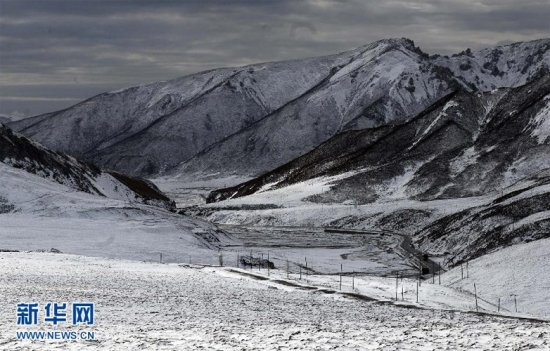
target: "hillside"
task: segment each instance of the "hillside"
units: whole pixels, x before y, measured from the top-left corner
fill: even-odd
[[[227,242],[232,239],[213,225],[198,219],[194,219],[174,213],[173,204],[150,182],[116,173],[108,173],[63,154],[51,151],[0,125],[0,250],[49,250],[53,248],[68,253],[108,257],[126,257],[143,260],[159,260],[159,252],[163,252],[165,261],[180,261],[214,252],[222,241]]]
[[[310,152],[262,176],[237,186],[212,192],[207,200],[211,202],[248,195],[256,192],[279,188],[317,178],[344,175],[332,183],[329,191],[310,198],[313,202],[336,202],[353,201],[360,204],[380,200],[403,199],[430,200],[485,195],[511,185],[520,180],[531,177],[550,166],[550,161],[547,156],[550,151],[549,128],[547,121],[550,116],[550,75],[545,75],[530,83],[516,88],[505,88],[486,93],[473,93],[460,89],[447,95],[416,116],[403,123],[387,125],[377,128],[349,131],[338,134]]]
[[[57,152],[53,152],[13,131],[0,123],[0,162],[11,167],[25,171],[69,187],[75,190],[116,199],[153,204],[172,209],[173,204],[154,184],[143,179],[129,177],[115,172],[105,172],[92,165],[81,162],[73,157]]]

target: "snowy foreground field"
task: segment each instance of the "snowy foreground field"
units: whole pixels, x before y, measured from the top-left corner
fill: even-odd
[[[429,350],[433,349],[462,350],[485,350],[550,349],[550,324],[542,322],[461,312],[401,307],[378,301],[360,299],[327,289],[301,288],[277,278],[282,272],[273,272],[269,279],[260,280],[243,271],[233,269],[138,262],[58,254],[34,253],[0,253],[0,350],[69,349],[125,349],[194,350],[199,348],[224,350],[243,349],[350,349]],[[17,329],[15,313],[17,303],[35,301],[42,304],[51,301],[70,302],[84,300],[96,302],[95,341],[57,341],[41,342],[17,341],[15,335]],[[52,328],[42,324],[40,328]]]

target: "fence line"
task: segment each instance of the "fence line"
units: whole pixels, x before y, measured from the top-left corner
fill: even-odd
[[[313,269],[313,261],[306,256],[303,265],[290,261],[288,257],[275,256],[269,251],[255,252],[251,249],[248,255],[242,255],[240,251],[225,251],[219,250],[216,256],[198,255],[203,258],[197,260],[197,256],[187,255],[189,265],[231,267],[254,270],[257,266],[257,272],[261,274],[264,267],[268,277],[272,276],[272,269],[278,270],[289,280],[303,281],[303,269],[305,273],[305,280],[308,284],[317,275]],[[317,285],[344,291],[348,289],[352,292],[360,291],[356,285],[355,278],[358,272],[352,271],[348,273],[344,273],[344,264],[340,262],[340,269],[332,273],[324,273],[320,275],[334,277],[338,280],[314,281]],[[405,301],[405,282],[412,283],[416,280],[416,303],[421,303],[420,290],[422,286],[422,267],[419,263],[420,268],[416,279],[404,280],[407,276],[399,271],[395,271],[395,302],[399,301],[399,289],[401,286],[401,301]],[[509,310],[503,308],[503,300],[499,297],[495,304],[482,299],[487,306],[493,306],[498,313]],[[480,297],[477,291],[477,284],[473,282],[473,303],[476,311],[480,311],[479,301]],[[469,279],[469,263],[467,262],[461,265],[461,273],[458,280]],[[156,254],[158,258],[152,262],[166,263],[170,262],[170,255],[161,252]],[[509,294],[513,301],[513,309],[517,314],[518,310],[517,294]],[[431,261],[432,272],[431,283],[435,285],[435,263]],[[441,264],[437,263],[438,284],[441,285]],[[180,262],[183,261],[181,255],[171,255],[178,258]],[[229,258],[234,255],[235,260],[225,258],[226,253]],[[345,275],[350,276],[349,280],[344,279]],[[247,258],[251,264],[245,263]],[[424,283],[430,283],[428,278]],[[279,262],[278,268],[274,263]]]

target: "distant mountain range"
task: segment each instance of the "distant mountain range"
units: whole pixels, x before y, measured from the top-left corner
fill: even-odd
[[[256,176],[280,166],[318,147],[322,143],[341,134],[402,123],[449,99],[470,99],[475,108],[483,109],[484,98],[476,98],[477,94],[503,88],[518,87],[544,75],[550,65],[550,39],[508,45],[477,51],[466,50],[451,57],[425,54],[409,39],[387,39],[336,55],[291,61],[257,64],[239,68],[224,68],[199,73],[170,81],[150,84],[98,95],[67,109],[10,123],[12,128],[54,150],[64,152],[102,167],[133,175],[153,177],[166,174],[196,177],[211,174],[235,174]],[[481,126],[475,121],[459,121],[446,128],[463,130],[457,138],[467,139]],[[493,92],[495,100],[501,92]],[[484,94],[489,102],[491,94]]]

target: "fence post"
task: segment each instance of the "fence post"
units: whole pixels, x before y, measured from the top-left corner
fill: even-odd
[[[464,277],[464,272],[463,265],[461,262],[461,278],[463,281]]]
[[[237,255],[237,268],[240,268],[240,256],[238,252]]]
[[[402,297],[402,301],[404,301],[404,286],[402,283],[402,289],[401,293]]]
[[[398,301],[398,284],[399,276],[399,272],[397,272],[396,275],[396,286],[395,297],[395,301]]]
[[[270,276],[270,255],[268,251],[267,256],[267,264],[268,276]]]
[[[498,301],[498,308],[497,312],[500,312],[500,307],[501,299],[499,296]]]
[[[341,263],[341,268],[339,280],[339,290],[342,290],[342,276],[343,270],[343,266]]]
[[[419,303],[419,281],[417,281],[416,292],[416,303]]]
[[[423,257],[419,256],[419,272],[418,281],[418,285],[421,286],[422,270],[423,266],[422,268],[422,258]]]
[[[441,285],[441,265],[438,261],[438,273],[439,285]]]
[[[474,290],[475,298],[476,312],[478,312],[478,307],[477,292],[476,284],[474,282]]]
[[[431,263],[432,269],[432,284],[435,284],[435,264],[432,260],[432,265]]]
[[[289,262],[287,258],[286,260],[286,271],[287,279],[289,279]]]
[[[299,280],[303,279],[302,278],[301,264],[300,266],[299,264]]]
[[[355,271],[354,273],[353,271],[352,276],[352,291],[355,291],[354,284]]]
[[[466,262],[466,268],[467,278],[469,278],[469,262]]]
[[[163,260],[162,259],[162,253],[160,253],[160,257],[159,261],[161,264]]]

